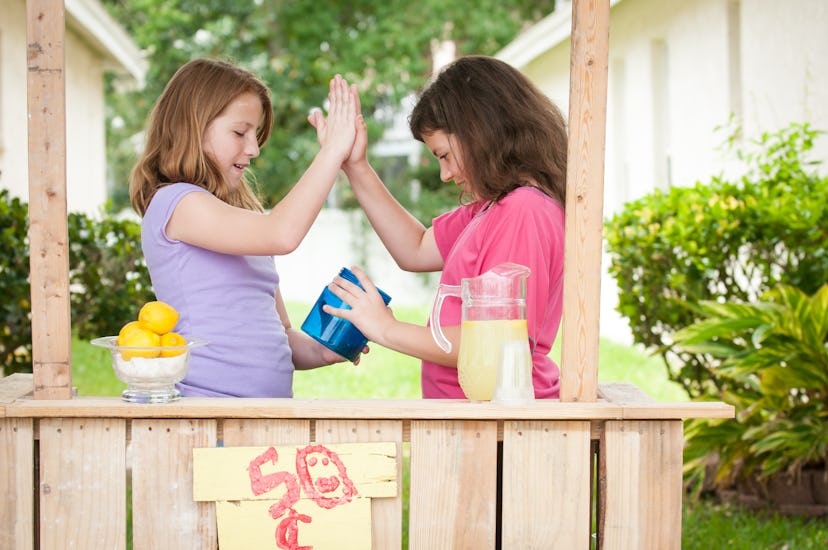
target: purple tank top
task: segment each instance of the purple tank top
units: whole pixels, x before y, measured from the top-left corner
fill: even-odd
[[[165,228],[178,202],[188,193],[208,191],[188,183],[176,183],[158,189],[142,220],[142,247],[157,299],[169,303],[181,314],[175,330],[181,334],[200,337],[209,341],[208,346],[192,349],[189,372],[177,388],[186,396],[245,397],[292,397],[292,382],[294,367],[286,333],[275,307],[275,294],[279,281],[272,256],[239,256],[218,253],[167,238]]]

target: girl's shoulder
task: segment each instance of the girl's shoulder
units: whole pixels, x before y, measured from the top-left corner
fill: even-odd
[[[207,190],[194,184],[183,182],[178,182],[165,185],[159,188],[154,194],[150,203],[151,208],[153,204],[157,205],[162,204],[176,204],[186,195],[193,192],[199,192],[210,193]]]
[[[192,192],[210,192],[200,186],[186,182],[178,182],[167,184],[159,188],[156,194],[173,195],[186,194]]]
[[[516,188],[497,203],[505,209],[518,215],[522,213],[539,212],[555,216],[563,216],[563,206],[554,199],[539,189],[531,186],[526,185]]]

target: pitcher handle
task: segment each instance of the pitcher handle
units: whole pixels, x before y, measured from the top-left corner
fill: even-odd
[[[444,352],[450,353],[452,349],[452,343],[445,337],[440,324],[440,313],[444,299],[448,296],[453,296],[460,297],[460,285],[450,285],[440,284],[438,290],[437,295],[432,308],[430,319],[430,327],[433,339]]]

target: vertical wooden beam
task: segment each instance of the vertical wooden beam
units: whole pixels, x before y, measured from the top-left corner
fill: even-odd
[[[29,210],[29,227],[34,399],[69,399],[71,395],[71,342],[66,178],[65,71],[65,16],[63,0],[27,0],[28,134]]]
[[[599,547],[603,550],[624,550],[634,548],[669,550],[681,550],[683,484],[682,479],[683,426],[681,420],[642,420],[638,421],[607,421],[604,440],[606,504],[600,527],[602,534]]]
[[[35,482],[33,462],[34,452],[34,421],[30,418],[0,418],[0,548],[35,548],[34,525],[34,500],[33,487]],[[0,404],[6,396],[0,391]]]
[[[597,392],[603,205],[603,189],[609,34],[609,0],[572,0],[569,133],[567,183],[563,320],[562,324],[561,401],[597,401]]]

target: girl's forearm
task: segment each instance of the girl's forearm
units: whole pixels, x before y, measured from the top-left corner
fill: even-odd
[[[439,347],[433,338],[429,327],[397,321],[384,330],[381,340],[375,343],[398,352],[431,362],[450,367],[456,368],[460,338],[460,326],[450,326],[442,327],[443,333],[452,344],[450,353],[446,353]]]
[[[394,198],[369,163],[365,161],[356,165],[347,165],[343,168],[350,182],[355,195],[375,231],[395,261],[402,270],[419,272],[438,270],[442,268],[441,259],[426,251],[423,246],[427,229]]]
[[[324,205],[340,171],[341,160],[321,149],[293,188],[269,213],[273,235],[278,236],[279,245],[273,253],[277,255],[287,254],[295,250],[304,238]]]
[[[293,328],[287,328],[286,332],[292,353],[292,360],[296,370],[309,370],[330,364],[325,361],[321,353],[321,345],[305,333]]]

